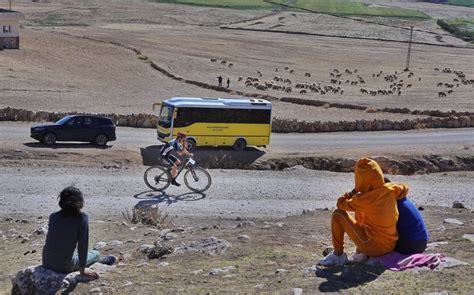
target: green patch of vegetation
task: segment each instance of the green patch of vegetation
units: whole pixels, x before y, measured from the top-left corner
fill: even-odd
[[[446,3],[446,4],[460,6],[470,7],[474,7],[474,0],[448,0]]]
[[[184,4],[188,5],[203,6],[223,8],[242,9],[270,9],[276,7],[274,4],[268,3],[263,0],[149,0],[153,2],[166,3]]]
[[[362,16],[374,16],[389,17],[412,18],[428,19],[429,16],[419,11],[407,9],[383,7],[372,5],[368,5],[360,1],[324,0],[295,0],[291,6],[291,7],[304,9],[319,13],[323,13],[335,15]],[[283,4],[288,1],[282,0],[273,0],[272,2]]]
[[[87,26],[89,25],[83,22],[79,19],[73,19],[63,15],[53,13],[49,13],[47,17],[35,20],[29,23],[29,25],[36,26],[50,27],[57,26]]]
[[[440,27],[457,37],[467,41],[474,42],[474,19],[460,19],[446,20],[440,19],[436,22]]]

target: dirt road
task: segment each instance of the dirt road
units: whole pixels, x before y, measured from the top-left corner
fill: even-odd
[[[204,195],[191,193],[184,187],[171,187],[163,194],[149,191],[142,180],[143,168],[104,169],[86,168],[11,167],[2,167],[0,174],[0,191],[1,197],[0,216],[31,215],[35,216],[48,214],[57,207],[57,194],[64,187],[70,185],[78,186],[85,193],[87,210],[95,218],[104,218],[108,216],[116,216],[138,204],[161,204],[171,213],[179,216],[236,218],[234,217],[277,218],[301,213],[303,209],[330,208],[334,206],[336,199],[341,192],[353,189],[353,174],[316,171],[299,168],[279,172],[271,171],[210,170],[213,180],[213,186]],[[460,201],[470,208],[474,208],[474,202],[470,189],[474,180],[474,172],[439,174],[413,176],[394,176],[391,180],[406,182],[411,186],[410,196],[419,204],[428,205],[451,206],[454,200]]]

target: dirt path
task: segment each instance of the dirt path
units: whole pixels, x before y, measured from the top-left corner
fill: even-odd
[[[353,185],[353,173],[336,173],[308,170],[301,167],[280,172],[268,171],[218,170],[210,170],[213,180],[213,186],[204,195],[191,193],[184,187],[171,187],[163,194],[149,191],[142,180],[144,168],[123,167],[119,168],[59,168],[22,166],[24,167],[2,167],[0,174],[0,187],[1,197],[0,216],[46,215],[56,208],[56,196],[61,189],[69,185],[78,186],[85,193],[88,212],[96,218],[107,216],[116,216],[138,204],[162,204],[170,213],[182,216],[219,218],[251,217],[258,218],[277,218],[301,213],[304,209],[331,208],[339,194],[345,190],[350,190]],[[410,196],[420,205],[433,205],[450,207],[455,200],[460,201],[470,208],[474,208],[474,200],[469,188],[474,180],[474,172],[465,172],[410,176],[393,176],[392,181],[407,182],[411,188]]]

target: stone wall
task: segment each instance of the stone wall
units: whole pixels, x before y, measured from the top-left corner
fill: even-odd
[[[279,133],[310,133],[331,132],[354,131],[371,131],[394,130],[404,130],[430,128],[459,128],[474,127],[474,115],[466,116],[432,117],[420,119],[398,121],[382,120],[358,120],[354,121],[320,122],[322,121],[311,122],[274,118],[272,124],[272,132]],[[37,111],[37,112],[7,107],[8,108],[0,109],[0,121],[17,121],[40,122],[53,122],[58,120],[68,114],[79,114],[77,113],[71,113],[51,112]],[[111,114],[98,114],[110,118],[119,126],[146,128],[156,128],[157,122],[156,116],[152,114],[126,114],[128,115],[109,113]]]

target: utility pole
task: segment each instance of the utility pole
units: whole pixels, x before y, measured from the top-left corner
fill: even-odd
[[[406,66],[405,71],[409,71],[409,67],[411,52],[412,38],[413,30],[414,26],[411,26],[410,29],[410,37],[408,49],[407,55]]]

